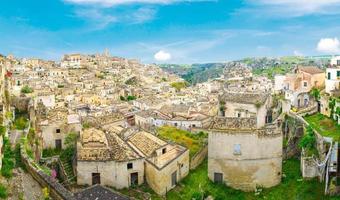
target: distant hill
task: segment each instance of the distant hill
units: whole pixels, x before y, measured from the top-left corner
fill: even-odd
[[[330,57],[326,56],[313,56],[309,57],[289,56],[275,58],[261,57],[263,58],[245,58],[234,62],[239,62],[245,64],[252,69],[254,75],[263,75],[269,78],[273,78],[277,74],[284,74],[292,70],[295,66],[300,65],[305,66],[309,65],[318,66],[322,68],[329,63]],[[191,84],[195,84],[207,81],[207,80],[217,78],[223,75],[224,69],[225,68],[230,66],[232,62],[226,63],[216,63],[194,64],[190,65],[186,64],[161,64],[160,67],[164,70],[170,73],[173,73],[181,77]]]
[[[220,77],[223,73],[223,70],[226,64],[224,63],[205,63],[207,64],[203,64],[181,65],[176,64],[178,65],[169,64],[161,65],[161,68],[166,71],[180,76],[184,79],[191,84],[194,84],[204,82],[208,80],[208,79],[212,79]]]

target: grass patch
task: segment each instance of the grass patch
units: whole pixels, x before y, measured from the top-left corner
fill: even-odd
[[[336,141],[340,141],[340,125],[336,124],[336,122],[329,118],[319,113],[316,114],[304,117],[306,121],[310,124],[310,126],[318,132],[323,136],[330,137],[334,139]]]
[[[14,169],[15,165],[14,153],[13,152],[11,149],[11,146],[8,138],[4,138],[3,149],[4,147],[3,157],[2,162],[1,175],[8,179],[12,177],[12,170]]]
[[[283,171],[285,175],[281,184],[275,187],[267,189],[263,189],[261,193],[257,195],[252,192],[248,193],[233,189],[221,184],[215,184],[208,179],[207,172],[207,161],[206,161],[196,169],[191,172],[179,185],[167,194],[167,199],[173,200],[178,199],[190,199],[194,198],[199,199],[206,198],[207,196],[211,196],[216,200],[220,199],[235,200],[253,200],[257,199],[278,200],[316,200],[339,199],[335,197],[332,198],[324,195],[324,183],[319,183],[317,179],[308,180],[302,180],[300,173],[300,161],[295,159],[291,159],[283,162]]]
[[[47,149],[43,149],[42,156],[42,157],[47,158],[45,157],[50,157],[60,155],[61,151],[61,149],[49,148]]]
[[[207,133],[202,132],[195,134],[192,133],[188,131],[177,129],[176,127],[170,126],[164,126],[159,128],[158,128],[157,132],[162,139],[169,140],[182,145],[189,149],[190,153],[189,151],[190,157],[191,157],[197,153],[206,143],[206,140],[208,136]]]
[[[170,84],[171,86],[172,87],[176,89],[176,91],[180,91],[180,90],[189,86],[189,83],[187,82],[174,82]]]

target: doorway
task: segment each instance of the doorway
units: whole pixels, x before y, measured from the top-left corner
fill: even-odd
[[[62,140],[60,139],[56,139],[55,141],[55,145],[56,149],[60,150],[61,148],[62,150]]]
[[[176,171],[174,172],[173,172],[171,176],[172,186],[175,186],[177,183],[177,171]]]
[[[131,173],[130,175],[131,185],[133,186],[138,185],[138,174],[136,171],[135,173]]]
[[[101,182],[100,173],[92,173],[92,185],[100,184]]]
[[[222,183],[223,181],[223,174],[221,173],[214,173],[214,182],[217,183]]]

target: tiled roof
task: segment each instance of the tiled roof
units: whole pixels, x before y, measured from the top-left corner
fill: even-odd
[[[133,150],[115,133],[108,133],[110,132],[104,133],[103,131],[93,128],[85,129],[81,137],[81,141],[78,143],[77,150],[77,156],[78,160],[101,161],[113,160],[116,161],[124,161],[137,159],[141,157]]]
[[[103,186],[99,185],[94,185],[82,191],[75,193],[75,195],[74,195],[76,200],[129,200],[129,198],[120,194],[117,193]]]
[[[237,92],[233,93],[229,92],[228,93],[224,93],[220,98],[220,100],[222,100],[226,102],[231,102],[249,104],[258,104],[256,103],[264,104],[269,96],[269,93],[243,93]]]
[[[314,74],[324,73],[324,71],[317,67],[311,66],[308,66],[304,67],[299,67],[299,70],[305,72],[305,73]]]
[[[158,138],[150,133],[148,133],[144,131],[140,131],[131,136],[128,140],[130,142],[144,154],[145,156],[150,157],[155,151],[156,150],[163,146],[167,144],[166,142]]]

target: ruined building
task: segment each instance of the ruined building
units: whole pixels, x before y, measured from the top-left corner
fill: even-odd
[[[208,149],[208,176],[212,181],[224,183],[230,187],[247,191],[252,191],[259,187],[271,187],[280,183],[282,171],[282,133],[280,128],[280,121],[276,119],[279,114],[276,109],[270,94],[262,93],[232,93],[230,92],[220,96],[219,111],[219,115],[214,118],[207,131],[209,132]]]

